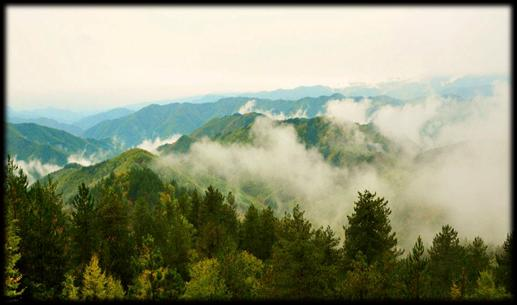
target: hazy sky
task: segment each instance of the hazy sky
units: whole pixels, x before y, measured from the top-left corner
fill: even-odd
[[[321,84],[340,88],[351,82],[376,82],[395,79],[413,79],[435,75],[453,75],[496,73],[508,74],[510,61],[510,9],[506,7],[293,7],[173,7],[94,7],[44,7],[12,6],[7,8],[7,104],[18,109],[51,106],[65,108],[110,107],[148,101],[211,93],[253,91]]]

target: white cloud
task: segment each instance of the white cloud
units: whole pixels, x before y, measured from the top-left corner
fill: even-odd
[[[325,107],[325,111],[324,115],[327,116],[337,122],[353,122],[361,124],[367,123],[368,121],[367,111],[371,104],[370,100],[366,99],[361,100],[356,102],[352,99],[344,99],[342,100],[331,100],[326,103]]]
[[[37,159],[32,159],[27,161],[23,160],[17,160],[15,155],[13,158],[14,163],[18,165],[24,172],[27,175],[29,183],[31,184],[42,177],[46,175],[56,171],[62,168],[61,166],[55,164],[49,163],[43,163]]]
[[[274,120],[284,120],[292,118],[307,118],[307,110],[300,108],[295,111],[287,115],[282,112],[274,113],[273,111],[256,108],[256,100],[248,100],[244,105],[239,108],[238,113],[243,114],[253,112],[262,114]]]
[[[161,140],[159,136],[153,140],[147,139],[143,140],[140,144],[137,145],[138,148],[141,148],[146,150],[152,153],[158,153],[157,148],[162,145],[167,144],[172,144],[176,142],[181,136],[180,134],[175,134],[163,140]]]
[[[298,142],[296,133],[291,126],[279,126],[269,118],[258,118],[252,128],[254,142],[250,144],[237,144],[225,145],[205,139],[192,145],[189,154],[164,156],[157,161],[156,168],[173,168],[197,177],[196,181],[214,181],[199,178],[216,176],[224,180],[231,189],[239,189],[251,181],[263,185],[277,202],[280,213],[298,202],[316,225],[331,225],[339,236],[343,234],[342,225],[346,224],[346,215],[350,215],[358,191],[368,189],[388,199],[393,212],[391,218],[393,226],[399,237],[399,243],[405,247],[411,247],[419,233],[428,244],[443,224],[451,224],[463,237],[472,238],[479,236],[492,243],[502,243],[510,229],[510,213],[509,94],[508,85],[497,85],[494,96],[477,98],[472,101],[457,101],[435,97],[415,104],[398,107],[388,105],[380,108],[372,119],[387,136],[398,144],[405,145],[403,139],[408,138],[418,142],[420,150],[399,154],[393,166],[380,170],[367,166],[345,166],[341,168],[334,167],[325,162],[320,154]],[[417,153],[434,148],[441,149],[441,153],[428,151],[427,158],[412,159]],[[434,132],[426,134],[427,123],[440,121]],[[364,142],[367,138],[357,135],[352,141]]]

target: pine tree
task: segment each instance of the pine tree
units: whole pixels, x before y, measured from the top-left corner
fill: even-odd
[[[84,183],[82,183],[78,188],[78,192],[71,201],[71,204],[74,209],[71,216],[72,227],[71,234],[73,254],[75,265],[80,269],[82,269],[84,265],[88,263],[95,249],[97,249],[99,241],[99,231],[96,222],[96,214],[95,203],[89,190]]]
[[[106,292],[105,296],[107,300],[120,300],[124,298],[125,294],[125,292],[120,281],[116,279],[111,276],[108,276],[106,280],[105,286],[105,290]]]
[[[259,227],[260,223],[259,214],[258,210],[252,205],[250,205],[246,213],[241,227],[239,240],[240,244],[240,248],[249,252],[256,256],[260,251],[260,246],[259,240],[260,236]]]
[[[350,259],[354,259],[359,250],[365,256],[367,264],[372,264],[386,255],[392,256],[396,256],[400,253],[396,250],[397,240],[395,236],[395,232],[392,232],[389,217],[391,210],[387,207],[388,203],[384,198],[377,198],[375,193],[370,193],[367,189],[363,193],[359,192],[359,199],[354,204],[354,211],[352,215],[348,216],[348,227],[344,228],[345,232],[344,251],[346,256]]]
[[[63,289],[61,295],[62,298],[66,300],[75,301],[79,300],[79,289],[75,284],[75,279],[74,275],[70,272],[68,272],[65,276],[65,280],[63,284]]]
[[[458,234],[450,225],[442,226],[442,231],[440,232],[434,237],[432,246],[429,250],[429,274],[431,279],[430,286],[431,297],[436,298],[445,299],[449,297],[449,292],[454,283],[459,290],[458,283],[461,277],[462,265],[462,261],[464,257],[464,250],[459,243]]]
[[[428,259],[425,255],[425,249],[422,240],[419,235],[411,253],[408,256],[405,261],[405,284],[407,291],[408,297],[412,299],[420,299],[424,295],[424,291],[427,286],[428,280],[429,280],[427,272],[428,264]]]
[[[482,271],[479,276],[476,283],[476,288],[472,296],[473,299],[484,300],[508,299],[512,296],[502,287],[496,287],[496,285],[492,273],[488,271]]]
[[[509,292],[513,294],[514,292],[513,279],[512,268],[513,240],[513,232],[508,234],[506,239],[503,245],[503,249],[502,253],[496,255],[497,266],[496,271],[496,283],[502,286]]]
[[[476,286],[477,280],[479,277],[481,272],[487,270],[489,267],[489,263],[490,259],[487,250],[488,246],[484,244],[483,240],[479,237],[476,237],[472,242],[466,246],[465,251],[465,262],[463,276],[462,281],[463,279],[464,290],[463,295],[472,294]]]
[[[96,222],[99,230],[100,244],[99,260],[103,269],[120,279],[124,285],[128,285],[133,277],[131,266],[131,259],[133,255],[133,241],[131,238],[129,224],[129,213],[128,204],[125,200],[121,188],[115,183],[109,183],[106,180],[102,186],[96,215]]]
[[[162,192],[160,195],[160,202],[156,208],[154,220],[156,223],[156,231],[154,235],[156,239],[156,243],[159,247],[166,265],[174,268],[184,277],[188,276],[187,266],[189,253],[192,247],[192,236],[194,233],[194,228],[188,221],[186,217],[182,214],[177,200],[172,198],[170,192]]]
[[[83,274],[82,284],[80,292],[82,300],[101,300],[106,298],[106,284],[107,280],[105,274],[100,267],[98,259],[96,255],[93,255]]]
[[[5,269],[4,296],[9,297],[16,297],[22,295],[25,289],[26,288],[20,289],[20,287],[22,276],[16,265],[21,256],[19,249],[20,238],[17,233],[17,226],[16,224],[17,220],[13,219],[11,209],[8,208],[6,219],[7,226],[6,231],[5,256]]]
[[[346,274],[344,281],[340,282],[340,286],[338,289],[339,294],[342,298],[354,300],[377,299],[381,299],[383,295],[382,288],[382,276],[374,264],[368,264],[365,257],[360,250],[356,254],[354,260],[352,260],[350,269]]]
[[[186,289],[183,297],[184,299],[205,300],[220,300],[229,299],[231,295],[227,288],[223,278],[220,273],[219,264],[218,260],[214,258],[209,259],[205,259],[193,265],[191,271],[191,280],[186,285]]]
[[[257,241],[259,245],[256,250],[256,257],[262,260],[266,260],[271,257],[272,249],[274,244],[277,240],[276,231],[277,233],[278,219],[274,215],[273,211],[270,207],[266,207],[268,208],[262,210],[259,217],[260,223],[258,229],[258,239]]]
[[[49,179],[46,185],[42,185],[39,181],[32,185],[29,191],[29,198],[26,208],[22,209],[23,213],[20,218],[20,248],[22,255],[19,262],[20,270],[24,275],[24,283],[27,287],[28,295],[41,299],[56,297],[59,292],[64,278],[66,264],[69,256],[65,226],[66,219],[63,213],[63,203],[61,197],[56,194],[55,184]]]

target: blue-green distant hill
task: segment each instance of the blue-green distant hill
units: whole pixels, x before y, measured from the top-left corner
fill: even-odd
[[[6,152],[12,156],[16,156],[17,160],[38,160],[44,163],[50,163],[62,166],[66,164],[69,156],[73,154],[82,154],[86,156],[96,153],[104,153],[108,155],[115,153],[114,146],[107,140],[85,139],[75,136],[62,130],[47,127],[31,123],[27,123],[15,124],[7,123],[6,146],[7,148]]]
[[[133,147],[147,139],[154,139],[158,137],[162,139],[169,137],[174,134],[189,134],[210,120],[216,118],[237,113],[244,105],[252,103],[253,107],[249,112],[269,112],[273,115],[281,115],[288,117],[296,113],[305,115],[310,118],[320,115],[324,112],[326,103],[330,100],[346,98],[340,94],[334,94],[329,96],[309,97],[296,100],[274,100],[244,97],[237,97],[225,98],[213,103],[196,104],[188,103],[174,103],[166,105],[151,105],[124,117],[112,120],[104,121],[86,130],[83,136],[97,139],[110,138],[115,138],[123,143],[126,148]],[[372,97],[373,104],[399,104],[400,101],[386,96]],[[360,96],[353,99],[359,100]]]

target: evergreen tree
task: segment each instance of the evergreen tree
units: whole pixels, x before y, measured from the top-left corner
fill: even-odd
[[[497,285],[503,286],[508,292],[513,294],[514,292],[513,280],[512,267],[513,239],[513,232],[508,234],[506,239],[503,245],[503,252],[496,255],[497,266],[496,271],[496,281]]]
[[[488,271],[481,271],[479,277],[477,280],[476,287],[472,296],[473,299],[486,300],[503,299],[507,299],[512,296],[508,293],[507,293],[504,287],[496,287],[496,285],[492,273]]]
[[[450,225],[442,226],[442,231],[440,232],[434,237],[432,246],[429,250],[429,274],[431,279],[430,286],[431,298],[437,298],[444,299],[450,296],[449,292],[454,284],[459,290],[458,283],[461,277],[462,261],[464,256],[463,249],[459,243],[458,234]]]
[[[352,259],[350,270],[346,273],[345,280],[341,282],[340,286],[338,290],[340,296],[346,299],[356,300],[375,299],[381,299],[383,295],[382,288],[382,276],[377,269],[375,264],[368,264],[365,257],[360,250],[356,253],[354,261]]]
[[[238,235],[238,222],[234,206],[224,202],[224,196],[216,189],[210,186],[206,190],[204,199],[201,203],[198,215],[199,230],[197,240],[197,249],[201,255],[209,258],[214,257],[230,248],[237,249]]]
[[[6,215],[6,221],[7,225],[6,232],[5,255],[4,296],[9,297],[16,297],[22,295],[25,289],[20,287],[22,276],[16,265],[21,256],[19,249],[20,238],[17,233],[17,227],[16,222],[18,221],[13,218],[11,209],[8,209]]]
[[[193,226],[189,223],[186,217],[182,214],[177,200],[172,198],[170,192],[162,192],[160,195],[160,202],[157,208],[154,220],[156,223],[156,231],[154,236],[163,256],[166,265],[175,268],[184,277],[188,276],[187,266],[189,253],[192,247],[192,236],[194,232]]]
[[[261,211],[259,219],[260,221],[258,229],[258,236],[257,241],[259,245],[255,250],[256,252],[256,257],[262,260],[266,260],[271,257],[272,249],[274,244],[277,240],[276,231],[277,233],[278,219],[274,215],[273,211],[270,206]]]
[[[241,227],[239,240],[240,248],[247,251],[256,256],[258,252],[260,252],[260,245],[259,241],[260,235],[259,228],[260,224],[259,213],[257,209],[252,205],[250,205],[246,213]]]
[[[476,237],[472,242],[466,246],[465,251],[465,261],[464,272],[462,272],[462,282],[464,290],[463,295],[468,295],[472,294],[477,285],[477,281],[479,277],[481,272],[487,270],[489,267],[489,263],[490,259],[487,250],[488,246],[484,244],[483,240],[479,237]]]
[[[271,288],[269,289],[275,298],[317,298],[325,295],[325,293],[333,289],[328,285],[333,285],[329,279],[325,264],[326,257],[325,253],[327,246],[321,247],[321,243],[324,238],[317,241],[315,239],[315,233],[309,221],[304,218],[304,213],[297,204],[293,210],[293,215],[286,214],[279,225],[278,236],[278,241],[273,247],[271,262],[272,268]],[[331,240],[328,245],[329,248],[335,242]]]
[[[211,300],[219,300],[231,298],[231,295],[227,288],[223,278],[220,273],[219,262],[215,257],[210,259],[205,259],[194,264],[191,270],[191,280],[186,285],[186,289],[183,298],[186,299]]]
[[[351,216],[347,216],[348,220],[348,227],[345,228],[344,254],[350,259],[354,259],[359,250],[365,256],[367,264],[372,264],[386,255],[393,256],[400,254],[396,249],[397,241],[395,236],[395,232],[391,232],[391,227],[389,217],[391,210],[387,207],[388,203],[384,198],[377,198],[375,193],[370,193],[367,189],[363,193],[359,192],[359,199],[354,204],[354,211]]]
[[[101,300],[106,298],[106,284],[107,280],[105,274],[100,267],[98,259],[96,255],[93,255],[89,263],[84,270],[81,289],[80,291],[82,300]]]
[[[428,259],[425,255],[425,249],[422,240],[419,235],[411,253],[408,256],[405,261],[405,279],[404,279],[406,290],[407,296],[412,299],[419,299],[425,296],[424,291],[427,286],[429,279],[427,272],[428,264]]]
[[[82,183],[78,188],[78,192],[72,200],[71,203],[73,209],[71,217],[72,226],[71,233],[72,246],[74,262],[77,268],[81,269],[88,263],[99,243],[99,231],[96,222],[96,216],[95,203],[89,190],[84,183]]]
[[[160,250],[155,246],[153,236],[147,235],[144,240],[139,257],[134,261],[138,276],[135,279],[129,291],[130,296],[137,299],[150,299],[154,300],[171,299],[177,299],[183,292],[184,284],[182,278],[175,270],[171,270],[165,266]]]
[[[62,211],[63,203],[60,197],[56,194],[54,182],[49,179],[47,184],[43,185],[38,181],[30,187],[28,198],[27,207],[22,209],[23,213],[20,218],[20,250],[22,254],[19,262],[20,270],[24,275],[23,281],[28,291],[28,295],[38,298],[51,298],[56,296],[61,289],[61,285],[64,279],[65,269],[68,258],[65,230],[65,216]]]
[[[79,300],[79,289],[75,284],[75,278],[73,274],[74,273],[68,272],[65,276],[65,280],[63,284],[63,289],[61,294],[61,298],[66,300],[75,301]]]
[[[133,242],[130,237],[128,204],[124,199],[121,188],[115,183],[109,183],[105,181],[101,188],[101,194],[99,200],[99,205],[97,209],[96,218],[97,225],[100,231],[100,236],[101,240],[99,257],[102,268],[110,274],[117,276],[125,286],[129,284],[133,276],[131,268],[131,259],[133,255]]]
[[[250,299],[260,297],[262,292],[261,279],[264,267],[262,261],[246,251],[241,251],[233,250],[219,257],[218,261],[220,261],[219,268],[220,275],[224,281],[230,294],[235,298],[240,299]]]

